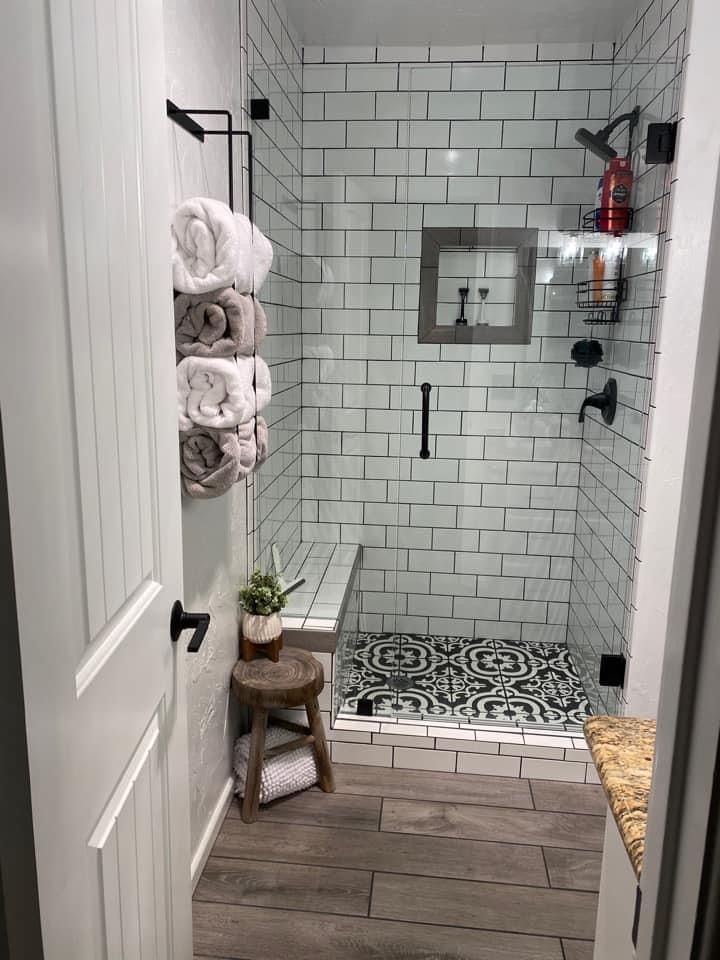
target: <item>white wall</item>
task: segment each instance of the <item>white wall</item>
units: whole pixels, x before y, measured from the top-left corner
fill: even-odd
[[[716,41],[720,24],[720,11],[711,4],[695,3],[688,28],[684,89],[680,111],[679,144],[675,170],[674,200],[670,219],[654,389],[651,401],[653,408],[647,454],[647,475],[642,506],[643,514],[638,555],[630,667],[626,693],[628,714],[655,716],[657,709],[666,638],[668,607],[688,433],[692,428],[690,416],[701,317],[707,272],[711,225],[720,156],[720,127],[711,121],[716,110],[717,88],[709,74],[716,58]]]
[[[232,745],[236,731],[228,696],[230,674],[237,657],[236,595],[247,571],[247,485],[241,482],[226,496],[212,501],[183,500],[184,600],[186,609],[211,612],[211,626],[199,654],[188,656],[188,707],[191,837],[193,855],[197,854],[230,777]],[[231,109],[239,125],[242,102],[240,0],[164,0],[168,97],[180,106]],[[201,144],[168,120],[172,203],[194,195],[209,195],[227,202],[227,169],[224,139],[215,137]],[[197,119],[209,127],[210,120]],[[236,188],[239,203],[239,178]]]

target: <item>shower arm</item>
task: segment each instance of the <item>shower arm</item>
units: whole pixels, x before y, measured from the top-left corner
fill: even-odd
[[[598,134],[607,141],[614,130],[624,122],[628,122],[629,126],[628,133],[628,146],[627,157],[631,156],[632,152],[632,140],[634,132],[638,125],[640,114],[640,107],[636,106],[632,111],[623,114],[616,118],[600,130]]]

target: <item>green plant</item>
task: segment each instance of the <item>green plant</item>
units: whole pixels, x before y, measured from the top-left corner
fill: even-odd
[[[273,574],[264,574],[257,568],[253,573],[248,584],[240,588],[239,595],[239,603],[247,613],[259,615],[268,616],[281,611],[287,605],[287,597],[283,592],[279,579]]]

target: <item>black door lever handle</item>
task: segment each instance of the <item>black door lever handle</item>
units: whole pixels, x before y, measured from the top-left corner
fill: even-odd
[[[182,632],[189,629],[195,630],[187,648],[187,652],[194,653],[198,651],[204,639],[210,623],[210,615],[206,613],[193,613],[184,611],[182,603],[178,599],[172,606],[170,624],[170,634],[173,642],[177,642]]]

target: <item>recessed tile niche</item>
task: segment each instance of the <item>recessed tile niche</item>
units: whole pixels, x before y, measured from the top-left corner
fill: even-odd
[[[537,246],[537,230],[521,228],[442,228],[425,227],[422,232],[421,266],[418,341],[422,343],[479,343],[530,344]]]

